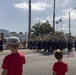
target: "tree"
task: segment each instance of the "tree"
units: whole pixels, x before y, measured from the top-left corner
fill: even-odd
[[[27,32],[24,33],[27,34]]]
[[[39,22],[32,26],[31,33],[35,34],[33,35],[38,35],[39,33],[42,34],[47,34],[51,32],[53,32],[53,28],[52,28],[50,23],[49,22],[49,21],[44,22],[46,23]]]
[[[55,34],[58,36],[60,36],[62,33],[59,31],[60,32],[56,31]]]
[[[12,34],[18,34],[15,32],[9,32]]]
[[[57,24],[60,22],[56,21],[56,25]]]
[[[22,30],[20,33],[19,31],[19,34],[23,34]]]

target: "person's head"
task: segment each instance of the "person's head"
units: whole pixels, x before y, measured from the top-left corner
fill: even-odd
[[[61,60],[63,58],[63,54],[61,50],[57,49],[59,50],[55,50],[54,55],[57,60]]]
[[[8,39],[7,43],[9,48],[11,51],[18,50],[18,49],[20,45],[20,41],[18,37],[12,37],[8,38]]]

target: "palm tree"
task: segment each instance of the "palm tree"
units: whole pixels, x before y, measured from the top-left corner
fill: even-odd
[[[59,21],[56,21],[57,27],[56,25],[56,30],[57,32],[58,28]]]
[[[62,31],[62,19],[60,19],[59,22],[61,22],[61,33]]]

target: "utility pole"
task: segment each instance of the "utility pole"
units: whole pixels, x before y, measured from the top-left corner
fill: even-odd
[[[53,36],[55,32],[55,0],[54,1],[53,12]]]
[[[71,36],[71,30],[70,19],[70,11],[69,13],[69,36]]]
[[[29,0],[29,22],[28,33],[28,41],[30,37],[31,27],[31,0]]]

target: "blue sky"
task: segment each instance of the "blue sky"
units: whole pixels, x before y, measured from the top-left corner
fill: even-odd
[[[28,32],[28,1],[30,0],[0,0],[0,29],[5,29],[11,31],[9,32],[13,31],[17,32],[17,33],[21,31],[24,32]],[[32,4],[32,25],[35,25],[33,24],[40,22],[38,21],[45,22],[46,20],[50,20],[49,21],[52,25],[53,20],[52,22],[53,18],[52,20],[53,14],[52,16],[53,12],[53,0],[31,0]],[[62,19],[62,29],[63,31],[68,33],[69,32],[68,29],[69,26],[68,21],[69,20],[68,17],[68,12],[75,7],[76,7],[76,0],[56,0],[56,21],[60,19],[61,17]],[[70,14],[71,16],[71,29],[72,35],[75,35],[76,33],[76,9],[75,9],[73,10],[72,10]],[[56,30],[60,31],[61,27],[59,22],[58,27],[56,27]]]

